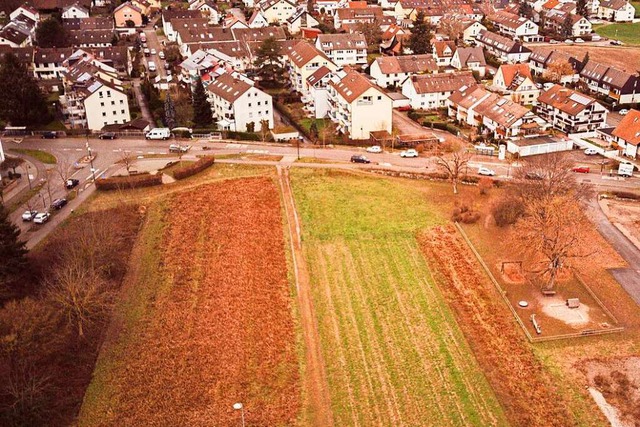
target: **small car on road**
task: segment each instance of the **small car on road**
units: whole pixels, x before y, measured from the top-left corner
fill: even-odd
[[[587,166],[579,166],[572,168],[572,171],[578,173],[588,173],[590,172],[590,168]]]
[[[41,139],[55,139],[58,137],[56,132],[54,131],[46,131],[48,132],[44,132],[41,136]]]
[[[478,171],[478,174],[486,176],[493,176],[495,175],[495,171],[491,169],[484,167],[480,167]]]
[[[68,179],[65,184],[65,185],[67,189],[71,189],[79,185],[79,180],[77,179],[75,179],[71,178],[73,179]]]
[[[66,205],[68,203],[66,198],[58,198],[53,201],[51,205],[51,208],[59,210],[60,209]]]
[[[366,151],[369,153],[382,153],[382,148],[379,146],[375,145],[367,148]]]
[[[165,59],[165,55],[164,50],[163,52],[162,50],[158,52],[158,54],[159,58],[163,60]]]
[[[38,211],[34,210],[29,211],[29,209],[22,214],[22,220],[26,222],[31,221],[38,215]]]
[[[117,138],[117,136],[115,132],[105,132],[99,135],[99,139],[110,139],[112,140]]]
[[[185,145],[171,144],[169,147],[169,151],[172,152],[181,152],[183,153],[189,151],[189,149],[192,147],[189,145]]]
[[[42,212],[40,213],[39,213],[34,217],[33,222],[37,224],[43,224],[48,221],[51,215],[47,212]]]
[[[584,154],[587,155],[597,155],[598,153],[596,149],[592,148],[588,148],[584,150]]]
[[[156,49],[152,48],[150,51],[151,55],[156,55],[157,53]]]
[[[352,155],[350,161],[353,163],[361,163],[368,164],[372,162],[366,157],[367,156],[362,155]]]
[[[404,151],[403,150],[400,154],[400,157],[407,158],[414,158],[419,156],[419,153],[414,149],[409,149]]]

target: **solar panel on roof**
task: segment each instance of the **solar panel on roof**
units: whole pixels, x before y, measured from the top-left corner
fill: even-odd
[[[588,105],[591,101],[590,99],[584,96],[577,93],[574,93],[568,98],[574,101],[583,105]]]

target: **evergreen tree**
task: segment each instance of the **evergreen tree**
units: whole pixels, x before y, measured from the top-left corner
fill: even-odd
[[[561,30],[561,32],[564,36],[568,37],[572,36],[573,32],[573,21],[571,13],[567,13],[562,25]]]
[[[518,12],[520,16],[525,17],[529,19],[532,17],[532,8],[530,4],[525,0],[521,0],[519,4]]]
[[[271,82],[274,84],[279,84],[282,80],[284,70],[280,61],[281,51],[281,47],[274,37],[269,37],[263,41],[257,50],[254,64],[257,70],[257,74],[261,77],[262,81]]]
[[[175,107],[169,92],[167,94],[164,105],[164,121],[166,126],[170,129],[176,128],[176,114]]]
[[[39,24],[36,30],[36,39],[39,47],[48,48],[57,47],[59,48],[68,46],[68,36],[66,31],[60,22],[54,18],[51,17]]]
[[[21,63],[15,55],[11,53],[6,53],[0,62],[0,91],[3,95],[2,103],[0,101],[0,119],[3,119],[15,126],[36,125],[48,123],[50,118],[45,97],[32,76],[27,72],[27,68]]]
[[[419,11],[416,16],[416,18],[413,22],[413,27],[411,30],[411,35],[409,41],[409,47],[413,52],[415,54],[428,54],[432,52],[431,41],[431,36],[432,28],[430,24],[426,22],[426,17],[423,11]]]
[[[14,280],[16,279],[19,274],[23,272],[26,266],[27,262],[25,257],[27,250],[24,242],[19,241],[20,230],[10,221],[8,210],[0,203],[0,258],[3,262],[0,262],[0,287],[4,288]]]
[[[310,127],[309,132],[312,138],[312,139],[316,140],[319,134],[318,127],[316,122],[315,120],[311,123]]]
[[[577,14],[581,15],[583,17],[588,17],[589,12],[588,11],[587,4],[586,0],[577,0],[576,6]]]
[[[198,79],[195,86],[192,97],[192,101],[194,114],[193,120],[195,128],[208,128],[213,124],[213,120],[211,106],[208,101],[202,81]]]

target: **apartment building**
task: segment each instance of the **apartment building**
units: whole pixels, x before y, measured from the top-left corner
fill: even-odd
[[[288,55],[288,68],[292,89],[304,95],[308,95],[306,84],[307,79],[316,71],[323,66],[332,71],[336,70],[337,66],[329,59],[325,53],[318,49],[307,41],[301,41],[292,48]]]
[[[605,64],[590,60],[589,59],[582,69],[579,75],[581,80],[587,87],[589,91],[609,97],[618,104],[632,104],[640,102],[640,78],[637,74],[633,74]]]
[[[356,34],[340,33],[338,34],[319,34],[315,43],[315,47],[325,53],[329,59],[338,66],[353,65],[363,65],[367,64],[367,43],[363,34]]]
[[[289,0],[262,0],[257,6],[269,23],[277,23],[282,25],[286,24],[287,20],[296,12],[297,6],[296,2]]]
[[[535,107],[535,112],[553,126],[554,128],[566,133],[576,133],[593,131],[602,127],[606,124],[607,109],[595,100],[595,99],[565,87],[555,84],[552,88],[540,94],[538,98],[538,103]]]
[[[369,73],[378,86],[385,88],[392,86],[399,86],[409,77],[417,74],[434,73],[438,71],[438,67],[433,57],[427,53],[422,55],[385,56],[376,58],[369,67]]]
[[[505,11],[499,11],[494,14],[486,16],[488,20],[494,23],[495,27],[499,33],[512,39],[517,39],[524,42],[535,42],[542,41],[543,37],[538,34],[539,28],[537,24],[530,20],[513,13]]]
[[[465,72],[413,75],[405,79],[402,84],[402,94],[410,99],[410,106],[414,109],[431,110],[446,107],[448,99],[454,91],[464,86],[470,87],[476,84],[475,78],[473,77],[472,72]]]

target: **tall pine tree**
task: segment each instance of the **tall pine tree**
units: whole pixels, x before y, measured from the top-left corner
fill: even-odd
[[[280,61],[281,51],[281,47],[274,37],[269,37],[263,41],[257,50],[254,64],[258,74],[262,78],[263,82],[270,82],[275,85],[281,83],[284,75],[284,70]]]
[[[426,21],[426,17],[423,11],[419,11],[416,16],[416,18],[413,22],[413,27],[411,30],[411,35],[409,41],[409,47],[414,54],[429,54],[432,52],[431,41],[432,26]]]
[[[27,250],[24,243],[19,240],[20,230],[10,221],[8,210],[0,203],[0,261],[0,288],[5,288],[15,280],[25,269],[27,262],[25,257]]]
[[[576,6],[577,14],[581,15],[583,17],[588,17],[589,11],[588,12],[587,1],[585,0],[577,0]]]
[[[164,105],[164,121],[166,126],[170,129],[176,128],[176,114],[175,107],[173,101],[169,92],[167,94]]]
[[[195,128],[207,128],[212,126],[213,122],[211,107],[210,103],[208,102],[204,87],[201,79],[198,79],[195,86],[192,97],[193,111],[194,116],[193,120]]]
[[[564,36],[569,37],[573,35],[573,21],[572,14],[568,13],[567,13],[562,25],[561,30],[561,31]]]
[[[33,77],[28,73],[27,69],[18,59],[13,53],[6,53],[0,62],[0,92],[3,96],[0,105],[0,119],[3,119],[15,126],[24,126],[44,124],[49,122],[51,118],[47,106],[46,99]]]

